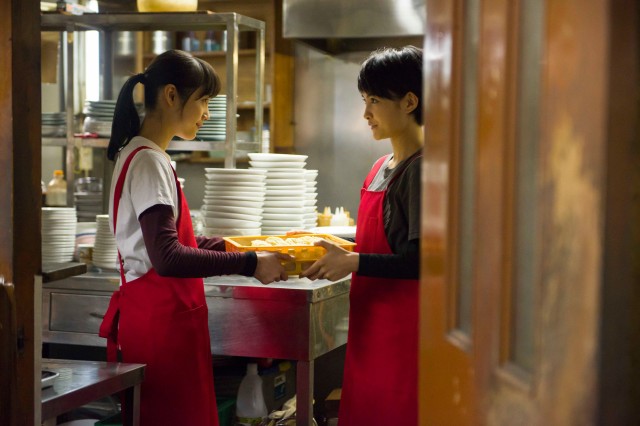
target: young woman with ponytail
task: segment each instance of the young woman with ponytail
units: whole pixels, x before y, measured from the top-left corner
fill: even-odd
[[[222,238],[194,237],[188,206],[165,148],[176,135],[186,140],[194,139],[198,130],[209,117],[208,104],[220,91],[220,78],[208,63],[180,50],[170,50],[156,57],[144,72],[130,77],[121,89],[116,106],[107,156],[115,162],[110,197],[109,212],[119,254],[120,289],[114,293],[100,329],[100,336],[107,338],[107,358],[115,362],[119,351],[122,362],[146,363],[145,378],[142,385],[140,418],[142,425],[218,425],[210,348],[207,307],[204,294],[203,276],[238,274],[255,277],[264,284],[288,279],[280,260],[288,260],[289,256],[268,252],[226,253]],[[139,83],[144,86],[144,117],[141,121],[133,99],[133,90]]]

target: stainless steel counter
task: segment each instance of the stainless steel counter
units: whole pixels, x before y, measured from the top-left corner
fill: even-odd
[[[42,369],[59,373],[60,375],[53,385],[42,390],[42,418],[45,425],[54,424],[56,416],[72,410],[100,398],[124,391],[124,397],[128,408],[124,421],[124,425],[139,425],[139,410],[140,384],[143,379],[145,366],[141,364],[131,364],[81,361],[42,359]]]
[[[297,425],[303,426],[312,425],[313,409],[314,360],[319,356],[346,343],[346,329],[345,322],[348,318],[350,280],[331,282],[327,280],[311,281],[307,279],[291,278],[287,281],[264,286],[252,278],[235,276],[210,278],[205,280],[205,291],[209,308],[209,327],[212,338],[212,353],[229,355],[266,357],[296,360]]]
[[[252,278],[234,276],[209,278],[205,280],[205,292],[209,308],[209,326],[212,338],[212,350],[214,354],[238,356],[252,356],[301,360],[311,360],[347,342],[344,326],[348,316],[348,294],[351,280],[332,282],[325,280],[311,281],[307,279],[291,278],[287,281],[264,286]]]
[[[209,326],[211,337],[212,353],[218,355],[275,358],[297,361],[297,394],[298,426],[311,425],[313,397],[313,363],[316,358],[346,343],[350,279],[345,279],[334,282],[326,280],[312,281],[295,277],[283,282],[262,285],[256,279],[239,276],[208,277],[205,281],[205,293],[209,311]],[[118,277],[115,273],[109,274],[89,273],[43,285],[43,342],[80,344],[94,346],[105,346],[105,341],[97,336],[98,329],[102,316],[106,310],[111,292],[118,288]]]

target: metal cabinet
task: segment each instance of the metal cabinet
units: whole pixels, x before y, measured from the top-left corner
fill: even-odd
[[[222,142],[186,141],[173,141],[167,150],[182,151],[202,151],[225,150],[224,166],[228,168],[235,167],[236,157],[236,150],[239,44],[239,36],[241,32],[255,33],[255,129],[263,129],[263,107],[265,52],[265,22],[235,13],[216,13],[205,11],[185,13],[126,13],[70,15],[55,13],[43,13],[41,21],[41,30],[60,32],[63,43],[61,50],[63,59],[61,63],[64,77],[64,99],[67,123],[66,138],[44,138],[43,143],[47,145],[58,145],[66,148],[66,177],[69,188],[74,187],[75,147],[82,146],[105,148],[108,144],[108,139],[82,139],[74,136],[74,37],[79,32],[96,30],[100,33],[101,53],[100,67],[101,81],[101,97],[108,99],[113,97],[112,89],[113,67],[113,34],[117,32],[134,31],[226,31],[226,87],[224,91],[227,105],[226,116],[226,140]],[[256,152],[263,150],[262,132],[257,131],[253,143]],[[73,191],[67,191],[68,205],[73,205]],[[110,175],[105,172],[106,182]]]

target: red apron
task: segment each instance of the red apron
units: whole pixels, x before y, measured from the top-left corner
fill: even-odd
[[[417,424],[418,310],[418,292],[419,280],[360,277],[354,272],[351,285],[350,297],[349,328],[342,391],[339,412],[339,426],[392,425],[412,426]],[[384,161],[384,156],[374,166],[367,177],[361,190],[361,199],[358,212],[356,234],[356,250],[361,253],[392,254],[384,229],[383,204],[386,190],[377,192],[369,191],[368,187]],[[394,180],[402,174],[400,170]]]
[[[107,338],[107,357],[109,361],[116,361],[117,349],[121,350],[122,362],[146,363],[144,380],[141,387],[141,425],[156,426],[195,425],[218,426],[218,419],[214,388],[207,308],[202,278],[179,278],[159,276],[154,269],[150,269],[145,275],[127,283],[120,259],[121,288],[114,293],[100,329],[100,336]],[[192,247],[197,247],[191,223],[189,209],[176,176],[180,207],[176,226],[180,243]],[[117,182],[114,195],[114,232],[117,224],[117,213],[125,179],[131,160],[140,151],[149,147],[139,147],[127,158]]]

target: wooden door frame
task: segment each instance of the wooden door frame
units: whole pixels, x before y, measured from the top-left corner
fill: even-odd
[[[598,0],[586,3],[575,0],[546,0],[544,14],[545,32],[541,93],[539,158],[540,181],[536,197],[547,210],[539,219],[540,275],[536,284],[536,304],[544,316],[537,317],[536,342],[538,356],[536,377],[526,386],[497,372],[503,362],[500,344],[494,352],[481,354],[452,349],[448,313],[455,288],[456,228],[458,173],[456,158],[460,135],[461,58],[460,39],[464,29],[462,14],[465,1],[428,0],[425,77],[427,134],[425,140],[423,217],[420,352],[420,424],[427,424],[427,411],[446,406],[449,410],[433,424],[546,424],[639,424],[640,410],[636,402],[640,396],[640,158],[638,115],[639,74],[639,7],[632,1]],[[474,287],[486,298],[508,286],[513,219],[507,205],[510,183],[495,177],[480,185],[480,198],[492,198],[478,203],[482,225],[479,240],[497,239],[476,250],[483,253],[482,270],[474,279]],[[514,33],[502,25],[508,1],[482,1],[484,17],[498,17],[497,42],[484,32],[479,49],[510,54],[504,37]],[[494,71],[500,85],[494,93],[508,106],[513,105],[513,81],[508,81],[511,63],[498,59],[479,71],[480,90],[488,89],[482,76]],[[493,328],[473,337],[502,343],[501,322],[495,313],[508,310],[508,300],[498,296],[497,310],[478,302],[473,309],[477,321],[482,311]],[[484,140],[481,156],[493,166],[498,165],[496,149],[512,157],[503,140]],[[515,134],[503,117],[496,118],[494,132],[504,138]],[[520,385],[518,396],[497,409],[495,402]],[[457,364],[448,374],[438,374],[437,365]],[[441,182],[434,178],[439,167],[449,171]],[[487,220],[487,213],[497,211],[496,223]],[[444,225],[437,229],[429,221],[435,219]],[[505,177],[513,175],[504,164]],[[486,258],[486,248],[495,254]],[[489,276],[493,266],[495,283]]]
[[[640,107],[637,100],[640,95],[640,6],[635,0],[609,1],[610,30],[607,85],[608,95],[606,169],[607,190],[605,201],[607,207],[604,223],[604,264],[599,345],[600,353],[598,368],[598,424],[640,424],[640,317]]]
[[[0,2],[0,49],[2,56],[0,63],[0,167],[3,181],[0,190],[0,270],[6,282],[13,283],[15,300],[15,335],[5,325],[0,329],[1,341],[12,343],[0,347],[0,375],[0,424],[11,426],[32,425],[40,419],[34,401],[39,390],[40,374],[35,375],[36,354],[40,338],[35,332],[41,328],[35,322],[35,280],[41,268],[40,225],[41,193],[41,155],[40,12],[36,2],[11,0]]]

